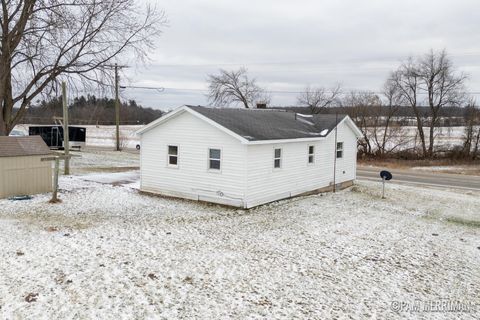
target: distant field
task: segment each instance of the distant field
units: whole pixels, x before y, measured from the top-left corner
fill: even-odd
[[[104,147],[115,147],[115,126],[109,125],[81,125],[87,129],[87,133],[86,142],[87,146]],[[143,126],[141,125],[124,125],[120,127],[121,145],[122,143],[124,148],[135,148],[139,141],[139,137],[135,135],[135,132]],[[28,135],[28,129],[29,125],[18,125],[14,128],[23,132]]]
[[[109,125],[102,125],[98,126],[94,125],[84,125],[87,129],[87,146],[102,147],[113,147],[115,144],[114,135],[115,137],[115,126]],[[441,127],[436,130],[436,146],[444,149],[448,149],[462,144],[465,127]],[[120,127],[123,147],[130,148],[134,148],[139,142],[139,137],[135,135],[135,132],[143,126],[141,125],[125,125]],[[412,126],[405,127],[402,136],[397,138],[400,140],[409,140],[399,149],[411,148],[419,145],[420,141],[415,139],[416,137],[416,127]],[[19,125],[14,128],[28,134],[28,125]],[[426,126],[424,129],[426,137],[428,137],[428,129]]]
[[[451,149],[452,147],[462,145],[466,127],[460,126],[458,127],[440,127],[435,129],[435,146],[440,149]],[[400,144],[397,150],[402,150],[417,147],[418,149],[421,145],[420,139],[417,135],[417,128],[414,126],[402,127],[402,131],[393,139],[390,140],[389,147],[391,147]],[[424,127],[425,138],[428,144],[429,129],[428,127]],[[378,129],[378,137],[381,138],[383,131]],[[372,147],[374,144],[372,140]],[[371,127],[369,130],[373,130]]]

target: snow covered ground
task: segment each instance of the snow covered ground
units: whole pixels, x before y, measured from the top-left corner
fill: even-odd
[[[378,318],[383,319],[424,318],[447,319],[479,319],[480,312],[480,193],[388,185],[388,199],[380,200],[380,184],[366,181],[341,192],[285,200],[247,211],[182,200],[145,195],[138,192],[138,172],[96,173],[60,178],[62,204],[48,204],[49,195],[40,195],[27,202],[0,201],[0,319],[168,319],[188,318],[211,319],[277,319]],[[468,313],[441,313],[407,312],[405,308],[419,301],[424,304],[443,300],[462,302],[471,307]],[[396,311],[399,303],[403,303],[404,311]]]
[[[116,127],[112,125],[78,125],[86,128],[86,146],[103,147],[109,147],[114,148],[116,145],[115,135]],[[134,149],[139,142],[139,137],[134,133],[142,127],[142,125],[122,125],[120,128],[120,140],[122,148],[129,148]],[[14,129],[19,131],[26,135],[28,135],[29,124],[21,124],[14,127]]]
[[[480,175],[480,165],[452,165],[448,166],[425,166],[413,167],[410,169],[418,171],[435,172],[451,173],[469,175]]]
[[[102,150],[83,150],[81,151],[71,151],[72,157],[70,165],[73,173],[100,172],[117,172],[128,171],[138,169],[140,165],[139,160],[139,153],[121,152]],[[63,167],[63,162],[61,164]]]

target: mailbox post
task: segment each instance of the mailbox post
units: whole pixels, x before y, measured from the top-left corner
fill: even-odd
[[[58,155],[54,156],[42,158],[41,157],[41,161],[54,161],[54,170],[53,185],[52,198],[49,203],[57,203],[62,201],[58,198],[58,184],[59,168],[59,164],[60,160],[68,160],[73,156],[69,155]]]
[[[393,178],[393,175],[388,171],[384,170],[380,172],[380,176],[382,179],[382,199],[385,199],[385,183]]]

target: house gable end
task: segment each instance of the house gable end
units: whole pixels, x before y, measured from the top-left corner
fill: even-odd
[[[177,109],[154,121],[135,133],[141,135],[166,122],[169,121],[186,112],[198,118],[212,126],[237,139],[242,143],[248,143],[248,140],[235,133],[212,120],[191,109],[187,106],[184,106]]]

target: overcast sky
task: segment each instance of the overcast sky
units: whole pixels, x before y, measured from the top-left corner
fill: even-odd
[[[470,77],[468,85],[470,91],[480,92],[480,14],[478,0],[298,0],[243,0],[165,0],[154,2],[167,13],[169,24],[160,38],[148,64],[143,67],[131,68],[123,82],[132,85],[166,87],[163,92],[139,89],[125,89],[122,94],[124,98],[133,98],[145,106],[168,109],[185,104],[206,104],[205,92],[207,74],[217,72],[219,68],[234,69],[244,66],[248,68],[250,74],[271,92],[273,105],[295,105],[296,93],[308,85],[330,87],[340,82],[346,90],[353,89],[379,91],[390,70],[395,69],[401,60],[411,55],[424,54],[432,48],[438,50],[446,48],[458,69],[468,73]]]

